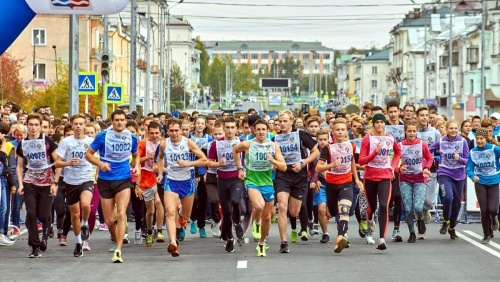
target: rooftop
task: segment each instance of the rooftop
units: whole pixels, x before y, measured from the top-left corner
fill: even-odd
[[[261,41],[218,41],[216,46],[213,47],[213,52],[236,51],[245,51],[249,52],[256,51],[262,52],[263,51],[289,52],[306,51],[327,52],[331,52],[335,51],[331,48],[323,46],[321,42],[302,42],[287,40],[278,41],[270,40],[263,40]]]
[[[389,49],[385,49],[381,50],[367,51],[367,52],[365,57],[360,59],[360,61],[366,62],[371,61],[389,61]]]

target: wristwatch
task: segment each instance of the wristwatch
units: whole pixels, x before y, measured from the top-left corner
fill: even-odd
[[[58,182],[52,182],[53,185],[58,186]]]
[[[305,167],[305,163],[302,161],[300,161],[300,163],[303,169]]]
[[[241,171],[245,170],[241,167],[236,169],[238,170],[237,171],[243,170]]]

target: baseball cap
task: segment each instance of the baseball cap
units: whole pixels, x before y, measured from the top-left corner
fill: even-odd
[[[129,114],[127,114],[126,117],[128,119],[134,119],[133,115]]]
[[[491,114],[490,118],[494,118],[498,120],[500,120],[500,114],[497,112],[493,112],[495,113]]]
[[[248,118],[248,124],[249,126],[253,126],[257,120],[261,119],[261,117],[259,115],[255,114],[254,115],[250,115]]]

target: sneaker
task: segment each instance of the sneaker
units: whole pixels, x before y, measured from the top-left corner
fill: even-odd
[[[152,234],[148,234],[146,240],[146,247],[152,247],[154,245],[153,240],[154,242],[153,237],[153,235]]]
[[[349,248],[350,246],[349,237],[348,239],[348,234],[346,233],[345,232],[344,237],[347,241],[347,246],[344,248]]]
[[[211,225],[211,230],[212,236],[216,238],[220,238],[221,234],[220,227],[220,222],[218,223],[212,222]]]
[[[62,246],[66,246],[68,245],[66,236],[62,235],[59,238],[59,245]]]
[[[264,248],[266,251],[270,248],[267,242],[267,240],[265,240],[264,243]]]
[[[278,218],[277,214],[273,215],[272,215],[271,219],[271,223],[273,223],[277,222],[277,218]]]
[[[481,243],[484,244],[489,244],[491,239],[491,237],[489,236],[485,236],[482,240],[481,238]]]
[[[82,244],[76,243],[75,249],[74,252],[74,256],[77,257],[82,257],[83,255],[83,253]]]
[[[10,246],[14,245],[14,242],[9,240],[6,235],[1,235],[0,238],[0,246]]]
[[[129,244],[128,234],[126,233],[125,232],[123,239],[123,244]]]
[[[418,236],[417,238],[422,240],[425,239],[426,227],[424,220],[417,220]]]
[[[232,239],[227,240],[225,247],[226,252],[233,252],[234,250],[234,238],[230,238]]]
[[[285,241],[283,241],[280,246],[280,251],[278,252],[283,253],[289,253],[288,243]]]
[[[397,229],[396,228],[393,232],[392,237],[392,241],[397,242],[402,242],[402,237],[400,235],[400,231]]]
[[[450,235],[450,239],[455,240],[457,240],[459,238],[456,234],[456,233],[455,229],[448,228],[448,234]]]
[[[101,231],[108,231],[109,229],[107,225],[108,224],[102,223],[100,224],[99,225],[98,230]]]
[[[197,232],[197,225],[196,221],[192,221],[194,222],[191,222],[190,233],[192,234],[196,234]]]
[[[241,223],[239,224],[234,225],[236,236],[238,240],[242,240],[244,236],[244,231],[241,225]]]
[[[63,234],[63,230],[62,229],[58,229],[57,234],[57,238],[60,238]]]
[[[298,238],[298,235],[296,230],[292,230],[291,233],[291,241],[292,243],[296,243]]]
[[[163,234],[161,233],[157,233],[157,235],[156,242],[160,243],[164,243],[165,242],[165,238]]]
[[[115,250],[113,256],[112,261],[115,263],[123,263],[123,260],[121,254],[121,250]]]
[[[54,236],[54,230],[52,224],[51,227],[49,229],[49,235],[48,233],[49,238],[53,238]]]
[[[206,232],[205,228],[199,228],[200,239],[201,238],[206,238],[207,234],[206,236]]]
[[[89,245],[88,241],[83,241],[83,245],[82,247],[83,251],[91,251],[91,249]]]
[[[25,224],[25,220],[24,220],[21,218],[19,222],[21,225]]]
[[[378,242],[377,249],[382,250],[388,249],[387,248],[387,246],[384,238],[380,238]]]
[[[416,237],[415,233],[410,233],[410,236],[408,240],[406,241],[409,243],[415,243],[416,241]]]
[[[499,222],[498,217],[496,216],[492,218],[492,229],[494,230],[498,230],[500,225]]]
[[[83,241],[85,241],[89,239],[90,235],[89,227],[88,225],[84,225],[82,226],[81,227],[81,237]]]
[[[430,210],[425,210],[424,213],[423,220],[425,224],[426,224],[430,223],[432,216],[431,218],[431,214]]]
[[[440,234],[445,235],[449,229],[449,221],[443,221],[442,225],[440,229]]]
[[[374,240],[371,234],[367,234],[365,238],[366,241],[368,245],[375,245],[376,242]]]
[[[308,222],[308,226],[309,234],[312,236],[316,235],[314,233],[314,223],[311,221]]]
[[[38,233],[42,233],[43,229],[42,224],[40,223],[38,223],[37,226]]]
[[[178,220],[179,223],[181,227],[185,227],[187,225],[187,221],[182,218],[183,217],[179,215]]]
[[[32,251],[29,255],[29,258],[38,258],[42,256],[41,253],[40,248],[36,247],[34,247],[33,246]]]
[[[375,230],[375,221],[373,220],[368,220],[367,223],[368,225],[368,229],[372,234]]]
[[[253,238],[254,236],[254,241],[255,239],[259,240],[261,237],[261,226],[260,224],[256,224],[254,220],[253,224],[252,233]]]
[[[328,234],[325,234],[325,232],[322,236],[321,240],[319,241],[322,243],[328,243],[330,239]]]
[[[359,223],[359,227],[358,231],[361,238],[365,238],[366,237],[366,233],[368,230],[368,225],[367,221],[362,221]]]
[[[177,244],[173,242],[172,242],[168,245],[167,250],[172,256],[173,257],[178,257],[180,255],[179,252]]]
[[[257,256],[260,257],[266,257],[266,249],[264,245],[262,244],[257,244],[256,251],[257,249]],[[280,251],[281,253],[281,250]]]
[[[302,242],[303,241],[308,241],[308,236],[307,231],[302,231],[300,234]]]
[[[185,230],[185,228],[180,228],[179,233],[179,241],[184,241],[185,235],[186,235]]]
[[[40,243],[40,250],[43,252],[45,252],[47,249],[48,244],[47,239],[42,239]]]
[[[143,238],[142,239],[142,234],[141,230],[136,230],[134,233],[134,244],[138,245],[142,244]]]
[[[337,238],[337,239],[334,246],[334,252],[336,253],[340,253],[343,249],[347,247],[348,243],[347,239],[344,237],[340,235]]]
[[[113,244],[109,250],[109,252],[114,252],[115,251],[117,246],[116,247],[116,243],[113,243]]]
[[[319,230],[319,224],[314,224],[313,227],[313,235],[320,235],[321,233]]]

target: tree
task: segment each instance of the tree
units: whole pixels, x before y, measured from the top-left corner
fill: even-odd
[[[352,54],[364,54],[365,52],[365,50],[363,49],[358,49],[354,47],[351,47],[347,52],[347,54],[351,55]]]
[[[170,85],[171,89],[170,90],[171,95],[170,96],[171,102],[169,103],[184,101],[184,91],[186,79],[179,65],[174,61],[173,60],[171,68]],[[186,101],[189,101],[190,97],[186,92]]]
[[[200,58],[200,81],[202,85],[206,85],[208,83],[209,77],[208,79],[209,67],[209,62],[210,60],[209,55],[203,42],[201,40],[199,35],[195,39],[196,44],[194,48],[201,51]]]
[[[252,66],[247,63],[242,63],[237,69],[234,78],[234,86],[233,90],[236,92],[250,92],[253,88],[254,74],[253,76],[252,70]]]
[[[222,60],[217,56],[215,56],[210,65],[208,73],[208,84],[211,89],[211,94],[214,96],[221,96],[226,91],[225,87],[226,77],[226,64],[224,60]]]
[[[0,56],[0,92],[2,100],[11,101],[21,105],[26,101],[26,93],[25,89],[22,84],[19,74],[21,67],[18,60],[12,58],[9,53],[5,53]]]

